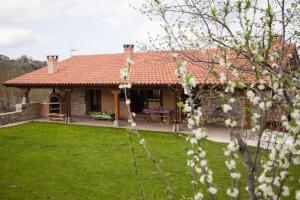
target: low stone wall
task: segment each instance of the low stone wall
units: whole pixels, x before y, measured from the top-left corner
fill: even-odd
[[[41,103],[39,102],[37,103],[21,104],[17,104],[16,107],[16,111],[12,112],[2,113],[0,113],[0,126],[3,125],[13,123],[30,120],[35,119],[40,117]]]

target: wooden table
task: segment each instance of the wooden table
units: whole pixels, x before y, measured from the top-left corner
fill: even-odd
[[[153,114],[160,115],[161,119],[162,122],[164,117],[169,119],[169,123],[170,123],[172,116],[172,114],[173,110],[171,109],[154,108],[149,108],[147,109],[143,109],[143,113],[146,114],[145,121],[148,122],[150,120],[152,120],[151,115]]]

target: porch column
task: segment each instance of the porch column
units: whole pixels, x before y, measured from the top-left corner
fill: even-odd
[[[245,116],[244,124],[243,126],[244,130],[247,130],[251,129],[251,117],[250,115],[246,113]],[[249,99],[245,99],[244,105],[246,109],[247,108],[251,109],[252,105]]]
[[[22,105],[30,103],[28,95],[30,90],[30,88],[21,88],[22,102],[21,101]]]
[[[66,117],[65,121],[66,123],[70,123],[71,121],[71,107],[72,109],[71,104],[71,94],[72,90],[70,89],[65,89],[65,93],[66,105]]]
[[[180,110],[179,110],[177,105],[180,99],[180,95],[181,93],[179,89],[178,90],[178,87],[174,93],[174,113],[175,121],[173,125],[172,131],[175,132],[179,132],[180,130]]]
[[[119,126],[120,112],[120,105],[119,94],[122,92],[119,90],[111,90],[111,92],[114,96],[114,110],[115,114],[114,125],[112,126],[117,127]]]

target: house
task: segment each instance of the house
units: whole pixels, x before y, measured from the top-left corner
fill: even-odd
[[[8,61],[9,59],[10,58],[4,55],[0,54],[0,61]]]
[[[6,86],[20,88],[23,94],[23,103],[29,102],[28,95],[30,88],[51,88],[52,92],[42,105],[41,112],[41,117],[46,117],[53,110],[57,110],[61,113],[65,113],[69,120],[72,116],[86,116],[91,112],[98,111],[115,114],[115,125],[118,126],[118,120],[122,118],[127,118],[127,111],[124,96],[118,87],[120,80],[120,70],[128,56],[133,56],[134,63],[130,69],[129,79],[133,86],[130,90],[131,108],[133,112],[140,113],[146,108],[161,108],[173,110],[172,116],[176,124],[180,118],[180,113],[176,106],[179,100],[183,96],[175,72],[176,66],[170,52],[134,52],[134,45],[125,43],[123,53],[92,55],[83,55],[73,56],[65,60],[59,62],[57,55],[47,56],[47,60],[48,66],[7,81],[3,84]],[[209,64],[200,64],[191,62],[188,67],[188,70],[195,75],[197,84],[208,86],[225,85],[219,78],[208,73],[210,69]],[[207,60],[218,52],[217,48],[198,51],[190,51],[190,55]],[[245,101],[235,103],[233,110],[237,113],[243,113]],[[241,77],[243,82],[248,83],[253,83],[255,79],[253,74],[248,73]],[[214,99],[206,109],[216,109],[220,104],[220,99]],[[241,66],[250,65],[245,61],[238,59],[232,59],[235,64],[240,64]],[[225,69],[217,65],[214,67],[219,73]],[[231,80],[237,79],[231,74],[229,74]],[[56,102],[61,102],[58,106]],[[243,119],[242,115],[239,119]]]

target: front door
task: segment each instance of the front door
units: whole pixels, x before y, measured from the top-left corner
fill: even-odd
[[[145,91],[141,90],[131,90],[130,93],[131,106],[131,110],[136,113],[141,113],[146,106],[147,104],[147,100]]]
[[[101,97],[100,93],[101,94],[99,89],[90,89],[88,93],[90,102],[89,103],[90,107],[90,111],[95,112],[101,111]]]

